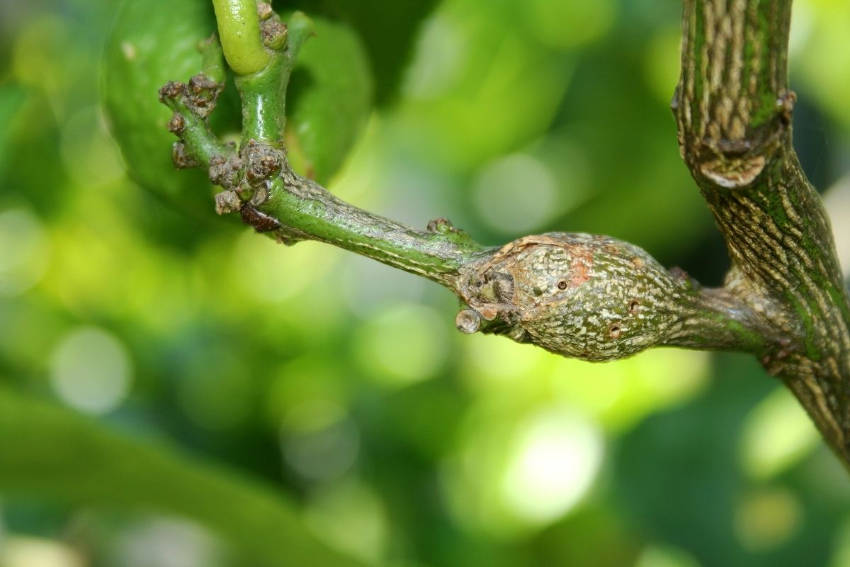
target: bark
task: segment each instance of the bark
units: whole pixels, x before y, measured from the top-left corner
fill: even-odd
[[[850,462],[850,331],[850,310],[833,241],[832,232],[821,199],[804,175],[791,143],[791,115],[796,97],[788,88],[787,51],[791,0],[686,0],[683,8],[682,74],[673,103],[682,154],[724,236],[733,265],[725,286],[731,293],[762,312],[781,337],[762,353],[761,362],[770,373],[781,377],[810,414],[826,440],[845,462]]]
[[[212,181],[224,188],[215,201],[218,213],[236,212],[255,229],[288,244],[308,239],[326,242],[438,282],[456,294],[464,306],[455,320],[460,331],[497,333],[567,356],[599,361],[617,359],[656,345],[745,351],[757,355],[767,370],[783,379],[810,414],[829,444],[846,464],[850,463],[850,408],[848,355],[850,310],[823,205],[802,172],[791,144],[791,115],[795,98],[787,86],[787,47],[791,0],[684,0],[682,74],[673,102],[682,154],[726,238],[733,266],[722,289],[705,289],[680,270],[666,270],[641,248],[609,237],[565,232],[526,236],[497,248],[482,247],[443,218],[433,221],[423,230],[413,229],[341,201],[319,185],[294,173],[287,163],[283,137],[286,86],[300,43],[310,36],[308,19],[296,13],[290,23],[288,40],[271,31],[285,29],[267,5],[261,4],[264,52],[256,56],[258,38],[238,33],[218,14],[224,54],[238,74],[236,82],[243,99],[243,141],[238,151],[219,142],[205,124],[221,85],[209,70],[185,84],[171,82],[161,90],[161,100],[176,112],[169,127],[180,138],[174,154],[177,165],[207,167]],[[205,56],[206,65],[217,70],[220,51]],[[255,0],[230,0],[235,10]]]

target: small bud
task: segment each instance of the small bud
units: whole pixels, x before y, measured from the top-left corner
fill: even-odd
[[[271,4],[260,0],[257,4],[257,12],[260,20],[264,21],[270,18],[274,13]]]
[[[196,158],[188,152],[184,143],[178,141],[173,144],[172,149],[172,161],[177,168],[184,169],[198,167],[200,164]]]
[[[286,44],[288,34],[286,25],[276,18],[271,18],[261,22],[261,30],[263,42],[266,47],[270,49],[277,50],[283,49]]]
[[[794,91],[784,91],[777,100],[776,103],[777,110],[779,111],[782,122],[786,125],[791,125],[793,110],[798,97]]]
[[[168,100],[175,100],[185,93],[186,85],[177,81],[170,81],[159,89],[159,100],[164,103]]]
[[[464,309],[457,314],[455,322],[457,329],[463,333],[470,334],[477,332],[479,330],[481,323],[481,316],[475,311],[471,309]]]
[[[433,219],[428,222],[426,228],[428,232],[444,234],[457,230],[447,218],[440,217],[440,218]]]
[[[227,191],[222,191],[215,195],[215,210],[218,215],[221,215],[239,211],[242,206],[242,202],[238,196],[234,191],[226,190]]]
[[[223,89],[222,85],[202,73],[193,76],[190,80],[186,91],[188,95],[187,103],[194,113],[202,118],[206,118],[214,110],[219,95]]]
[[[175,113],[172,117],[168,123],[167,127],[170,132],[176,135],[181,135],[185,128],[185,120],[183,116],[179,113]]]
[[[260,206],[266,202],[269,198],[268,181],[255,190],[250,200],[250,204],[256,207]]]
[[[279,173],[283,164],[283,156],[280,151],[266,144],[261,144],[251,140],[240,152],[245,164],[245,175],[248,182],[253,186],[258,186]]]
[[[226,189],[235,190],[240,184],[241,176],[242,160],[237,157],[226,158],[220,155],[211,158],[208,173],[210,181],[214,184],[219,185]]]

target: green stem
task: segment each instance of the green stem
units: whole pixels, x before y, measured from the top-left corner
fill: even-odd
[[[210,129],[206,120],[197,114],[192,108],[186,97],[184,85],[176,83],[169,83],[181,91],[175,94],[169,93],[162,97],[163,102],[176,113],[169,126],[181,139],[187,150],[187,154],[199,164],[205,168],[209,167],[211,159],[216,156],[225,156],[232,153],[231,149],[221,142]],[[175,157],[175,161],[179,158]]]
[[[267,66],[271,59],[271,54],[265,49],[261,37],[256,0],[213,0],[214,8],[221,42],[226,60],[235,73],[243,75],[259,72]]]
[[[226,77],[222,47],[220,42],[216,34],[212,34],[209,38],[205,39],[200,42],[198,47],[202,57],[201,72],[215,82],[220,84],[224,84]]]
[[[275,54],[265,68],[258,72],[236,78],[236,84],[241,96],[242,106],[242,139],[243,145],[251,140],[282,148],[285,126],[285,116],[286,88],[291,70],[290,60],[282,54]]]
[[[286,96],[288,83],[302,44],[313,35],[313,22],[301,12],[294,12],[290,18],[288,28],[282,26],[275,28],[277,47],[262,69],[236,77],[236,85],[242,99],[242,141],[244,145],[251,141],[267,144],[277,148],[283,148],[286,119]],[[276,15],[271,18],[278,22]]]
[[[413,273],[454,288],[456,278],[462,267],[481,255],[485,248],[445,221],[433,221],[427,231],[416,230],[353,206],[335,197],[322,187],[289,171],[285,171],[283,175],[271,181],[268,200],[258,208],[259,212],[281,225],[280,235],[284,238],[319,240],[353,251],[394,267]]]

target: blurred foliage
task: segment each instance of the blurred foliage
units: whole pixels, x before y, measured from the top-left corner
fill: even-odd
[[[375,78],[377,102],[382,105],[392,102],[406,65],[412,54],[415,39],[423,19],[437,6],[437,0],[359,0],[355,3],[345,0],[280,0],[273,3],[276,9],[300,9],[310,14],[322,15],[347,23],[359,32],[368,52]]]
[[[582,364],[494,337],[457,335],[451,324],[457,303],[439,287],[317,243],[283,247],[233,224],[184,216],[131,183],[104,121],[95,66],[115,11],[114,2],[88,0],[0,1],[0,429],[0,564],[4,567],[216,566],[270,564],[504,567],[541,565],[662,567],[846,565],[850,556],[850,493],[846,473],[824,447],[798,405],[748,357],[661,349],[608,365]],[[721,241],[679,157],[668,103],[677,76],[678,3],[643,0],[445,0],[441,2],[281,1],[280,9],[301,7],[350,24],[367,48],[379,105],[350,158],[329,186],[344,199],[416,226],[445,215],[484,242],[496,244],[524,233],[551,230],[593,231],[631,240],[709,283],[719,283],[726,261]],[[835,1],[797,0],[792,41],[792,80],[801,100],[795,132],[805,167],[824,188],[850,172],[846,31],[850,6]],[[835,208],[836,225],[849,211]]]

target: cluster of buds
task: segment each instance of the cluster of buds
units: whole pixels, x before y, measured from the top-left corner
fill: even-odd
[[[246,204],[256,208],[267,200],[269,181],[278,175],[284,166],[285,158],[283,150],[249,139],[237,152],[233,144],[217,146],[207,164],[209,180],[223,189],[215,197],[216,213],[223,214],[242,211]],[[172,158],[178,169],[205,166],[188,148],[193,146],[186,141],[190,137],[212,140],[218,145],[217,138],[209,129],[208,118],[214,108],[224,85],[202,73],[193,76],[187,83],[172,81],[163,86],[159,92],[160,100],[174,111],[167,128],[180,139],[173,144]],[[267,22],[279,21],[276,15],[266,18]]]
[[[280,174],[284,164],[284,156],[283,151],[250,139],[238,152],[227,156],[223,155],[215,156],[209,163],[209,178],[215,184],[224,188],[216,197],[216,210],[219,215],[242,210],[245,203],[257,208],[268,199],[268,187],[270,180]]]

